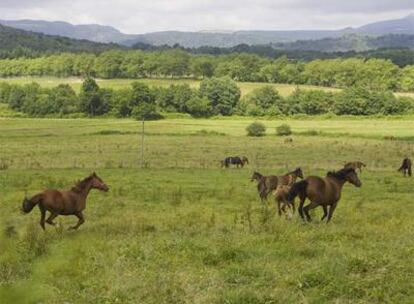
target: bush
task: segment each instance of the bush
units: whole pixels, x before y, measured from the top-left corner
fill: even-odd
[[[292,134],[292,132],[290,126],[286,124],[283,124],[277,127],[276,128],[276,134],[279,136],[287,136]]]
[[[256,136],[254,137],[262,136],[264,135],[266,131],[266,127],[262,123],[258,122],[253,122],[255,123],[250,124],[246,129],[248,136]]]

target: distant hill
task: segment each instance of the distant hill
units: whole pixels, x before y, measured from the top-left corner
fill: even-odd
[[[371,35],[380,36],[386,34],[397,34],[414,35],[414,14],[410,14],[404,18],[400,19],[383,21],[369,24],[360,27],[355,29],[353,32],[367,35]]]
[[[140,42],[155,45],[173,45],[178,44],[185,47],[198,47],[202,46],[225,47],[230,47],[241,44],[256,45],[256,44],[283,43],[294,42],[300,40],[318,40],[328,38],[340,38],[347,35],[352,34],[379,36],[394,34],[414,35],[414,15],[412,14],[404,18],[384,21],[369,24],[356,28],[349,28],[337,30],[309,30],[287,31],[242,31],[228,32],[224,31],[218,32],[207,31],[193,32],[168,31],[134,35],[125,34],[112,27],[93,24],[89,25],[74,25],[64,22],[54,22],[31,20],[22,20],[12,21],[0,20],[0,24],[31,31],[47,34],[56,35],[79,39],[87,39],[98,42],[113,42],[130,46]]]
[[[304,40],[287,43],[272,44],[272,47],[277,49],[293,51],[293,50],[302,51],[333,52],[347,52],[352,51],[361,52],[378,49],[394,49],[392,48],[409,49],[414,50],[414,35],[391,34],[382,36],[363,36],[355,34],[350,34],[337,38],[326,38],[318,40]]]
[[[119,48],[119,46],[114,44],[106,44],[93,42],[85,40],[77,40],[65,37],[52,36],[43,34],[25,31],[1,25],[0,26],[0,50],[5,51],[10,51],[18,49],[23,49],[34,52],[99,52],[114,48]]]
[[[81,25],[73,25],[66,22],[56,21],[54,22],[38,20],[0,20],[0,24],[18,29],[51,35],[67,37],[75,39],[84,39],[96,42],[105,43],[118,43],[133,38],[134,36],[121,33],[120,31],[110,26],[104,26],[95,24]]]

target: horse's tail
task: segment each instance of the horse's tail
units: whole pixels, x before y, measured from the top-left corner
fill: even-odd
[[[411,164],[408,168],[408,174],[411,178],[412,174],[412,171]]]
[[[308,185],[308,181],[304,180],[303,180],[293,184],[286,196],[287,201],[292,202],[295,198],[296,196],[300,194],[304,194],[306,190]]]
[[[30,199],[29,199],[26,197],[24,198],[22,206],[22,211],[25,213],[30,213],[35,206],[41,201],[42,197],[42,195],[40,194],[38,194],[36,195]]]

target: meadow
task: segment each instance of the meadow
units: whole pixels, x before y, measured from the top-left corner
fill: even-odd
[[[413,257],[414,221],[413,180],[402,176],[397,170],[403,157],[413,156],[414,123],[412,119],[355,118],[262,120],[267,127],[267,136],[248,138],[244,129],[253,119],[232,117],[225,119],[168,119],[146,123],[144,169],[140,162],[140,123],[126,119],[34,119],[0,118],[0,298],[5,303],[408,303],[414,303]],[[339,169],[346,161],[363,160],[368,166],[360,176],[362,188],[345,185],[342,198],[330,224],[320,223],[321,209],[312,210],[313,222],[304,224],[296,215],[290,220],[277,216],[271,197],[268,206],[262,206],[250,177],[254,170],[267,174],[282,174],[298,166],[302,167],[305,175],[325,175],[328,170]],[[85,212],[86,222],[75,232],[66,229],[76,221],[76,217],[57,217],[58,228],[49,226],[44,233],[39,226],[39,210],[24,215],[19,212],[24,195],[30,196],[47,187],[67,189],[94,170],[110,187],[109,193],[91,192]],[[220,169],[219,161],[228,155],[246,155],[251,163],[243,169]],[[292,144],[275,135],[275,127],[287,122],[294,131]]]

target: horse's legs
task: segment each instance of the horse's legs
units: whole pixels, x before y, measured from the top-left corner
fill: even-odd
[[[329,209],[328,220],[327,218],[327,223],[330,222],[331,219],[335,209],[337,205],[337,201],[336,203],[332,204]]]
[[[313,202],[311,202],[311,203],[303,208],[303,210],[305,214],[308,221],[311,221],[311,218],[309,214],[309,210],[311,210],[318,206],[320,204]]]
[[[323,204],[325,205],[322,205],[324,213],[324,214],[321,219],[322,222],[325,218],[326,218],[328,214],[327,205]]]
[[[69,228],[69,229],[73,229],[75,230],[81,225],[84,223],[84,218],[82,212],[78,212],[74,214],[76,215],[74,216],[77,216],[79,220],[77,224],[76,225]]]
[[[45,230],[45,221],[46,211],[43,207],[39,206],[40,211],[41,213],[40,224],[43,230]]]
[[[278,212],[279,216],[283,215],[282,214],[281,202],[278,198],[277,200]]]
[[[298,211],[301,218],[304,219],[303,210],[304,203],[306,199],[306,197],[302,197],[301,196],[300,201],[298,208]]]
[[[53,219],[55,219],[58,215],[58,213],[51,213],[49,217],[47,218],[46,223],[47,223],[53,226],[56,225],[53,221]]]

